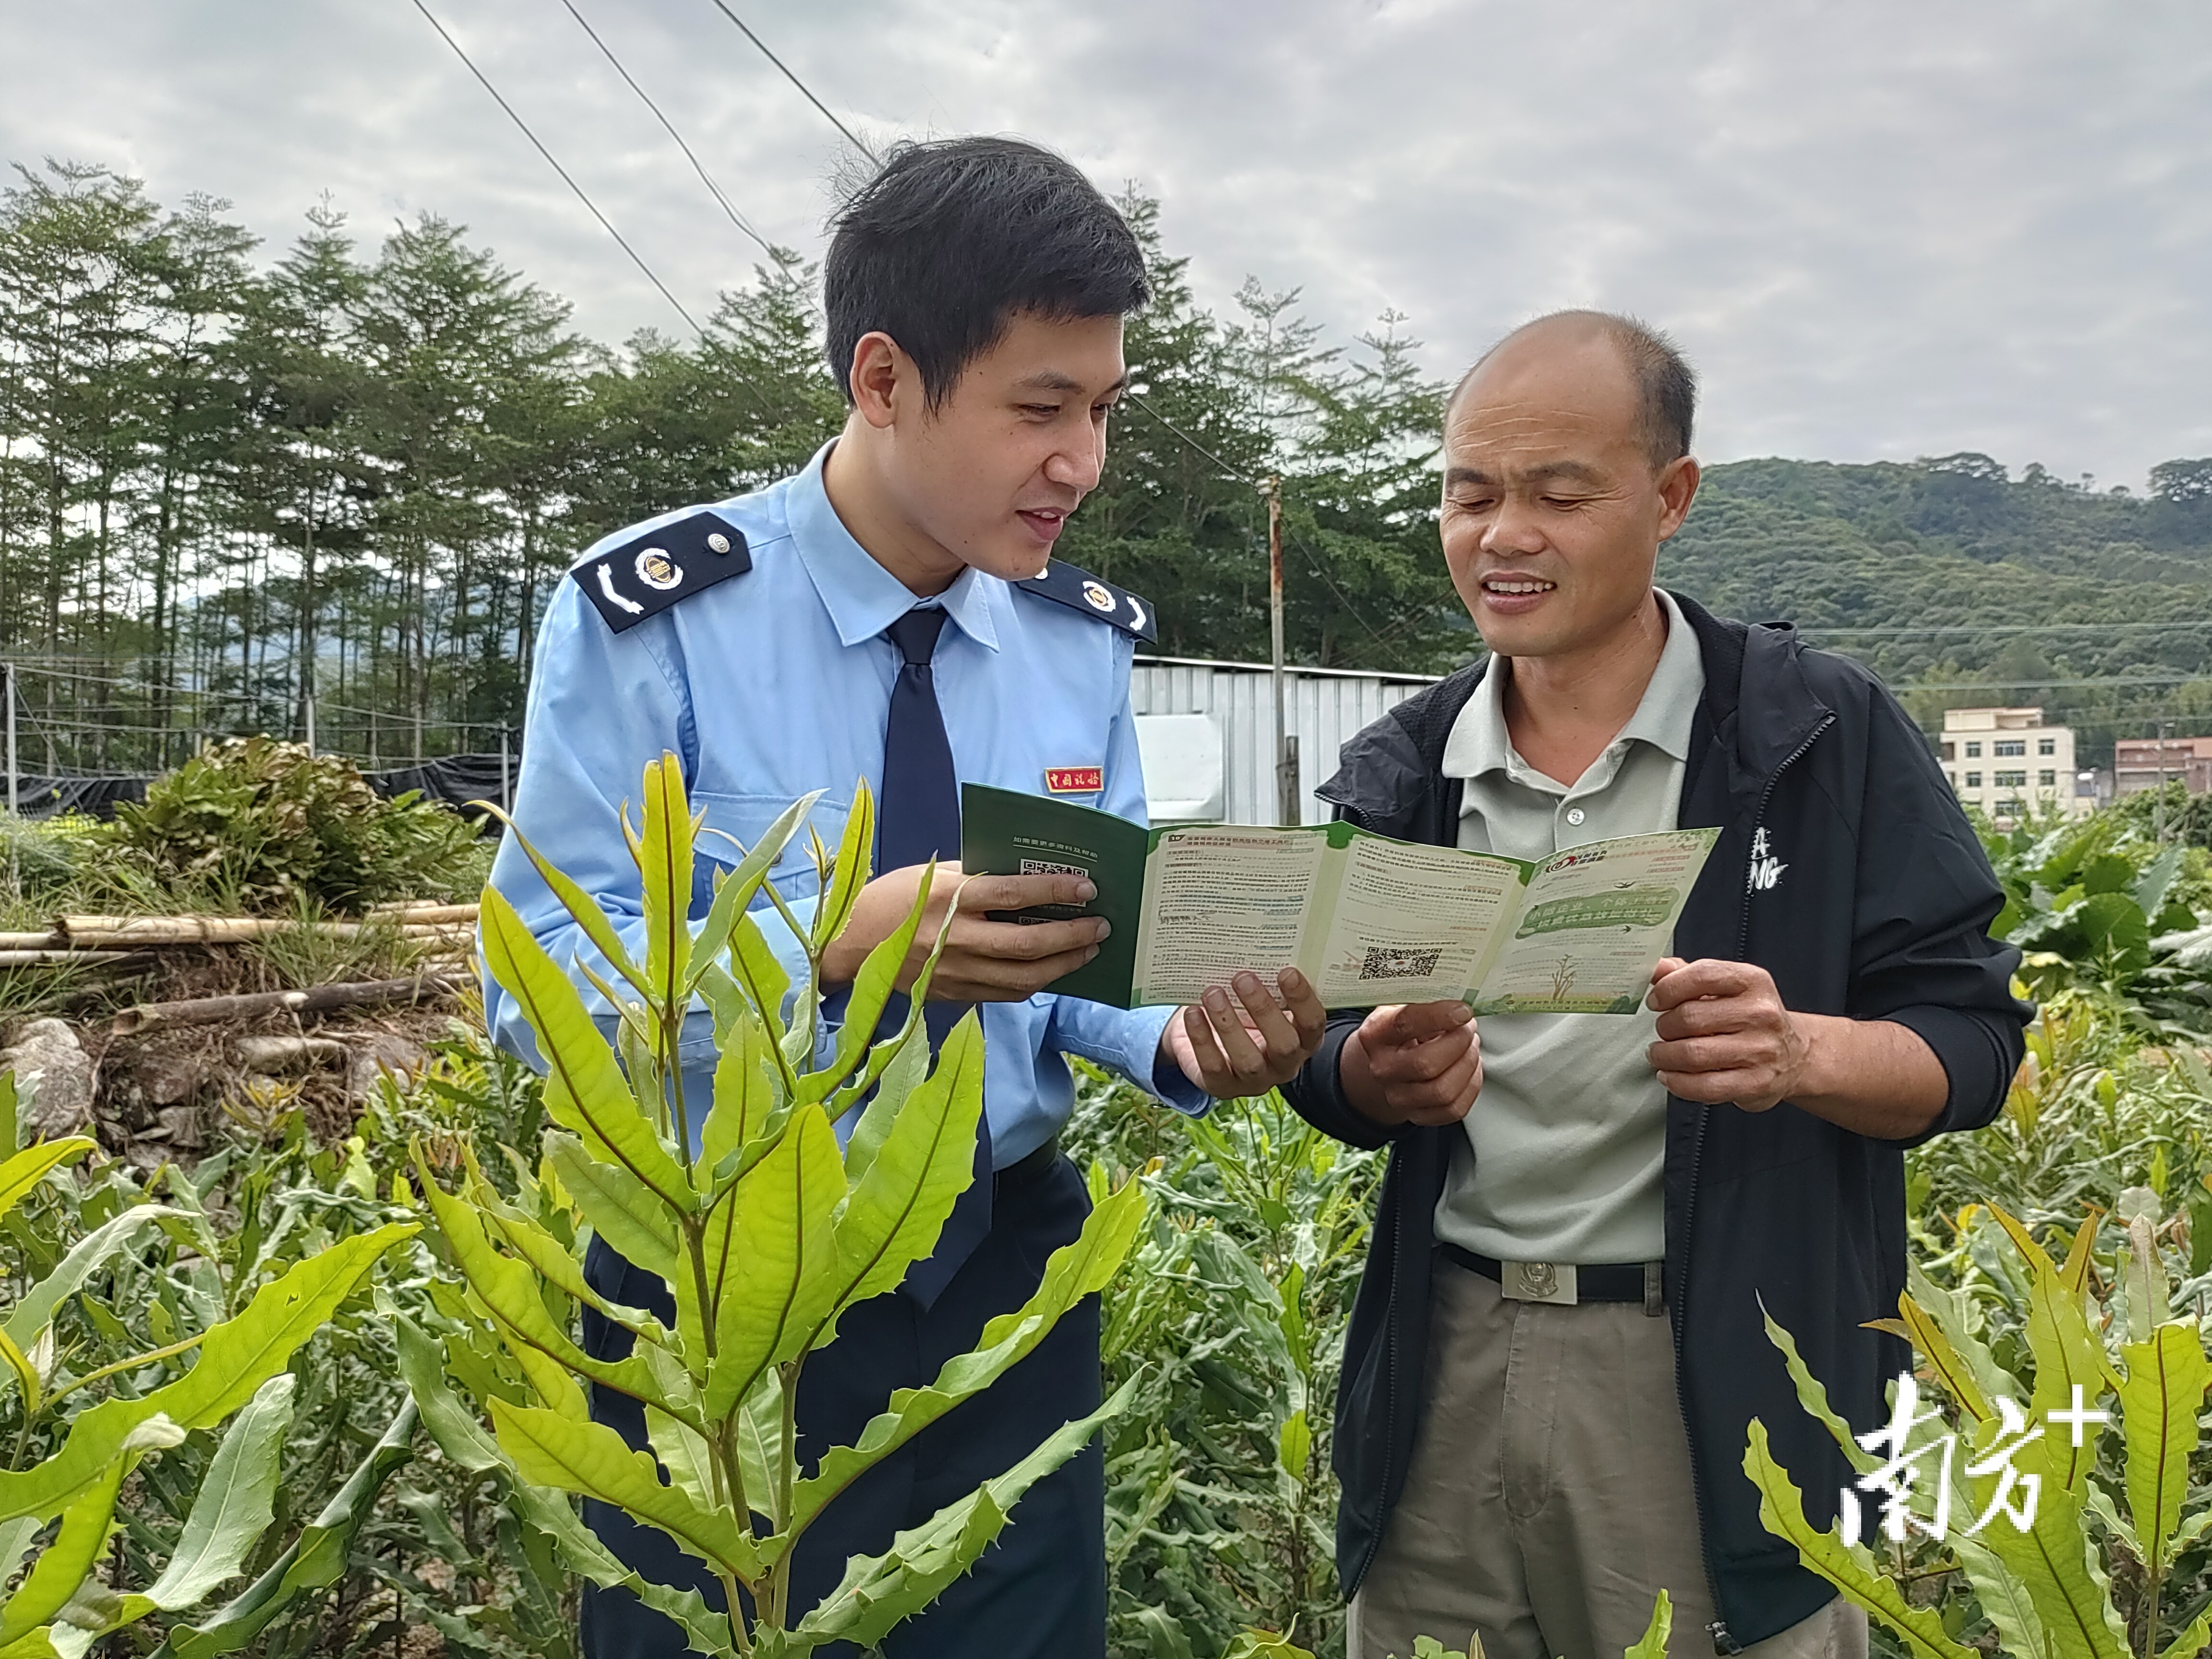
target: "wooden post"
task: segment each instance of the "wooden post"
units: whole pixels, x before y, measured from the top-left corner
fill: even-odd
[[[1273,739],[1278,824],[1295,826],[1301,819],[1295,749],[1287,727],[1285,688],[1284,596],[1279,478],[1271,474],[1263,483],[1267,507]]]

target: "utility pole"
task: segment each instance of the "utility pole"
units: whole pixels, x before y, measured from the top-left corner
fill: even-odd
[[[0,663],[0,702],[4,702],[5,761],[7,771],[7,805],[9,821],[9,874],[10,891],[20,899],[21,894],[18,844],[18,790],[15,696],[15,672],[12,663]]]
[[[2157,781],[2154,810],[2154,837],[2157,843],[2163,844],[2165,838],[2166,800],[2165,797],[2167,721],[2162,717],[2157,723]]]
[[[0,698],[4,698],[5,760],[7,773],[7,807],[11,819],[19,812],[16,707],[16,672],[12,663],[0,664]]]
[[[510,744],[508,729],[502,720],[500,727],[501,803],[502,809],[511,813],[513,809],[511,785]]]
[[[1281,536],[1281,507],[1279,477],[1272,474],[1263,483],[1267,507],[1273,707],[1278,823],[1295,827],[1302,819],[1295,738],[1289,733],[1286,718],[1286,678],[1285,664],[1284,582]]]

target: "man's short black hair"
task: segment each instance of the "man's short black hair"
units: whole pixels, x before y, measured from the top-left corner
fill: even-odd
[[[1030,143],[1005,137],[967,137],[900,145],[836,216],[824,273],[828,359],[832,375],[850,402],[853,354],[864,334],[886,332],[917,364],[930,408],[940,406],[969,363],[1000,341],[1012,317],[1025,313],[1054,320],[1125,315],[1150,298],[1141,250],[1121,214],[1067,161]]]

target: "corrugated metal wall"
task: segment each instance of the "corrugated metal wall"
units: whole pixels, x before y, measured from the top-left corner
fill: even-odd
[[[1139,657],[1132,673],[1132,705],[1138,715],[1201,714],[1212,716],[1222,732],[1226,823],[1257,824],[1276,822],[1271,672],[1263,665]],[[1295,669],[1287,673],[1285,717],[1290,732],[1297,738],[1304,822],[1326,823],[1332,814],[1311,793],[1335,770],[1339,749],[1351,736],[1431,681],[1426,678]]]

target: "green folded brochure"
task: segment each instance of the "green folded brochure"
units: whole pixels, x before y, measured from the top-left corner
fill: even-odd
[[[1393,841],[1341,823],[1297,829],[1223,825],[1148,830],[1111,814],[1052,799],[970,784],[963,787],[963,867],[969,875],[1079,872],[1091,878],[1099,894],[1088,906],[1039,908],[1005,917],[1033,921],[1098,915],[1113,925],[1098,957],[1054,983],[1053,991],[1121,1007],[1190,1002],[1240,970],[1298,967],[1328,1006],[1352,1008],[1464,997],[1478,1012],[1632,1012],[1640,1006],[1656,962],[1668,952],[1674,923],[1718,833],[1712,829],[1682,830],[1588,843],[1539,862]]]

